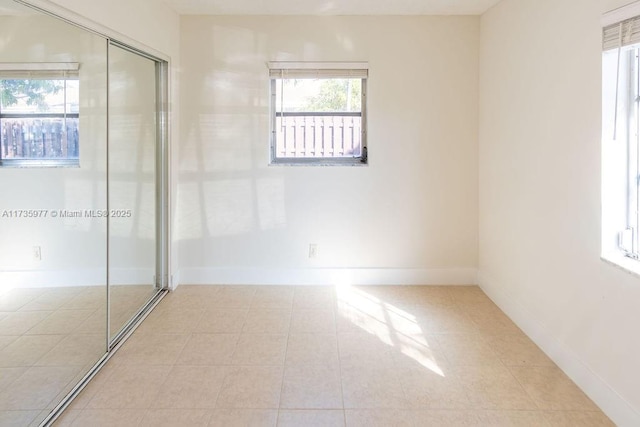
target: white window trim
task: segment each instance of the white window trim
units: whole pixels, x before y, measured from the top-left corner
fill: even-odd
[[[615,86],[615,102],[611,93],[606,96],[605,86],[611,92],[613,82],[603,80],[603,105],[602,166],[602,190],[601,259],[605,262],[632,274],[640,276],[640,261],[624,251],[619,241],[625,231],[625,227],[629,227],[628,216],[626,222],[621,214],[623,210],[628,210],[629,196],[622,200],[621,192],[619,186],[623,185],[616,174],[612,173],[613,163],[620,154],[618,129],[620,129],[620,111],[626,111],[628,106],[621,107],[618,97],[625,98],[620,91],[621,62],[623,56],[629,51],[626,49],[637,47],[639,43],[636,32],[630,29],[637,29],[637,23],[640,16],[640,0],[604,14],[602,19],[603,35],[603,63],[605,54],[616,55],[618,63],[618,68]],[[611,43],[605,43],[606,29],[620,25],[620,40],[613,43],[613,39],[609,38]],[[628,135],[621,133],[626,137],[625,146],[631,143],[628,139]],[[628,195],[629,187],[625,188]],[[603,74],[603,78],[610,77]],[[629,182],[627,177],[626,187]]]
[[[601,22],[603,28],[610,26],[635,17],[640,15],[640,0],[613,10],[608,12],[603,15]]]
[[[325,70],[329,70],[333,69],[338,70],[346,70],[350,69],[357,70],[369,70],[369,66],[368,62],[307,62],[285,61],[274,61],[266,63],[269,69],[300,69],[307,70],[312,69]]]
[[[71,63],[65,62],[57,63],[45,62],[23,63],[16,63],[0,62],[0,72],[10,71],[8,72],[25,71],[73,71],[78,72],[79,68],[79,63]]]
[[[601,260],[606,263],[611,265],[625,272],[633,275],[640,278],[640,261],[625,256],[618,252],[608,252],[601,255]]]

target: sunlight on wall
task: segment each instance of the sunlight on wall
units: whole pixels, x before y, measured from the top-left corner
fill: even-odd
[[[250,170],[252,166],[251,142],[247,137],[241,137],[243,129],[252,128],[251,117],[234,114],[201,114],[199,118],[199,126],[198,131],[203,151],[208,152],[214,149],[217,154],[206,158],[197,158],[198,165],[197,170],[204,171],[241,171]]]
[[[250,179],[240,179],[236,180],[223,180],[212,182],[205,182],[203,186],[206,197],[204,206],[207,223],[207,228],[210,236],[217,236],[243,234],[251,231],[253,227],[254,221],[252,201],[252,187]]]
[[[179,185],[178,199],[177,203],[178,215],[179,220],[177,226],[179,227],[181,239],[197,239],[202,237],[205,233],[203,224],[206,213],[203,209],[203,195],[201,189],[201,184],[193,182],[184,182]]]
[[[282,178],[262,178],[257,180],[256,184],[257,196],[257,205],[260,229],[263,230],[282,228],[286,226],[285,194],[284,182]]]
[[[382,342],[387,345],[395,348],[403,354],[438,375],[444,377],[444,373],[439,366],[426,338],[415,316],[368,293],[350,286],[343,282],[335,287],[338,301],[338,313],[355,325],[375,336]]]
[[[181,143],[182,143],[179,162],[180,166],[180,174],[191,173],[196,173],[200,170],[200,166],[202,162],[202,155],[201,157],[202,150],[200,146],[195,144],[199,137],[199,126],[196,124],[192,124],[187,135]],[[188,154],[184,153],[188,148]]]
[[[383,266],[394,279],[440,268],[476,267],[477,221],[467,220],[477,215],[477,186],[476,125],[478,17],[404,17],[390,20],[365,17],[234,17],[182,16],[180,97],[181,103],[180,142],[177,154],[175,237],[180,277],[197,277],[204,283],[215,283],[221,271],[237,280],[249,280],[254,269],[290,271],[289,279],[298,274],[310,283],[331,269],[350,268],[362,271]],[[270,93],[268,61],[336,62],[369,61],[372,67],[368,108],[371,163],[367,168],[274,167],[269,165]],[[308,255],[309,244],[318,244],[318,256],[311,260]],[[404,64],[404,78],[398,79],[398,64]],[[331,9],[334,0],[322,3]],[[437,58],[436,63],[423,58]]]

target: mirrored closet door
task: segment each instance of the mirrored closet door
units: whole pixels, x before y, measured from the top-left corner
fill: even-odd
[[[103,363],[135,324],[164,292],[166,284],[166,95],[165,61],[26,5],[23,1],[0,0],[0,251],[0,425],[36,425],[51,421]]]
[[[126,47],[110,42],[109,48],[109,206],[111,213],[109,220],[109,248],[110,338],[115,339],[124,327],[161,287],[161,272],[157,269],[161,264],[156,258],[158,223],[156,217],[158,176],[156,166],[158,134],[157,111],[158,102],[156,78],[158,63],[152,59]]]

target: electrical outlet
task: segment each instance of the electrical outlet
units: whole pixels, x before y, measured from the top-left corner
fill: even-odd
[[[314,259],[317,258],[318,254],[318,245],[314,243],[310,244],[309,245],[309,257],[310,259]]]
[[[34,246],[33,249],[33,260],[36,261],[41,261],[42,259],[41,247],[39,246]]]

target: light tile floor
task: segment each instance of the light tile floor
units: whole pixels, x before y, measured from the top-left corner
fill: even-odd
[[[100,358],[104,355],[106,348],[106,287],[57,287],[53,288],[35,288],[1,289],[0,294],[0,426],[37,426]],[[152,286],[115,286],[112,290],[112,330],[117,330],[146,302],[152,291]]]
[[[166,297],[56,423],[60,426],[507,426],[606,426],[613,425],[585,394],[476,287],[394,286],[359,287],[229,286],[182,286]]]

